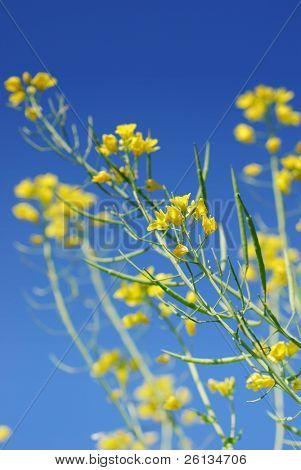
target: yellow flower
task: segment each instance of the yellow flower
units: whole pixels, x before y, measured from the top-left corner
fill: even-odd
[[[188,208],[189,215],[193,217],[197,220],[199,220],[204,216],[206,216],[208,212],[207,209],[205,202],[203,198],[200,198],[197,202],[193,201],[192,202]]]
[[[252,121],[258,121],[262,120],[265,115],[267,108],[265,104],[261,101],[257,101],[251,106],[245,110],[244,115],[246,118]]]
[[[255,142],[255,134],[254,129],[250,126],[246,124],[241,123],[236,126],[234,130],[234,135],[236,139],[240,142],[248,144],[251,144]]]
[[[244,174],[247,176],[255,177],[259,175],[262,171],[262,165],[256,163],[253,163],[246,165],[243,169]]]
[[[39,214],[37,210],[31,205],[27,203],[19,203],[13,207],[13,214],[14,214],[16,218],[26,221],[36,223],[39,221]]]
[[[186,319],[185,322],[185,328],[189,336],[194,336],[196,332],[196,322],[190,319]]]
[[[146,189],[151,192],[156,191],[154,190],[159,190],[163,188],[163,186],[155,181],[156,180],[149,178],[151,179],[147,179],[145,183],[146,183]]]
[[[157,139],[153,139],[149,136],[148,135],[144,142],[145,149],[144,147],[144,149],[145,153],[149,154],[159,150],[160,148],[161,147],[157,146],[158,141]]]
[[[137,157],[144,153],[145,151],[145,143],[143,139],[142,133],[138,132],[132,137],[129,147],[133,154]]]
[[[127,305],[132,306],[136,306],[140,304],[145,300],[146,292],[145,286],[142,285],[137,282],[130,283],[122,282],[120,288],[115,292],[114,296],[115,298],[124,300]]]
[[[97,361],[93,364],[92,369],[92,374],[97,377],[106,373],[119,362],[120,358],[120,351],[117,349],[112,349],[114,350],[107,351],[103,353]]]
[[[173,251],[173,254],[177,257],[181,257],[188,253],[189,251],[187,247],[181,244],[178,244]]]
[[[279,103],[285,103],[293,99],[294,97],[294,92],[286,89],[283,87],[282,87],[275,90],[275,101]]]
[[[15,76],[11,76],[4,82],[4,86],[7,91],[14,93],[19,91],[22,90],[22,85],[21,80],[19,77]]]
[[[276,153],[280,150],[281,144],[281,139],[275,136],[276,137],[271,137],[266,141],[265,146],[268,152],[272,154]]]
[[[30,179],[23,179],[19,184],[15,186],[14,191],[16,197],[25,199],[30,198],[33,196],[34,189],[34,185]]]
[[[277,173],[276,178],[276,184],[279,190],[285,194],[289,194],[291,190],[292,176],[290,172],[285,169],[282,169]]]
[[[270,353],[268,354],[268,358],[274,362],[279,362],[283,360],[287,354],[287,347],[285,343],[286,342],[280,341],[271,347]]]
[[[165,219],[167,223],[170,223],[175,225],[178,226],[182,225],[184,221],[184,218],[181,212],[177,207],[171,206],[167,206],[166,209],[167,211]]]
[[[257,391],[263,388],[270,388],[274,386],[275,385],[275,381],[274,380],[271,376],[262,374],[255,372],[249,376],[246,383],[246,387],[255,391]]]
[[[193,291],[188,291],[186,295],[186,300],[191,303],[195,303],[197,299],[197,296],[195,292]]]
[[[301,379],[297,378],[293,380],[292,383],[293,390],[296,392],[301,390]]]
[[[40,112],[38,108],[36,107],[26,107],[25,110],[25,117],[30,120],[32,121],[36,121],[40,115]]]
[[[189,197],[190,199],[190,193],[182,196],[177,196],[169,200],[171,204],[183,212],[187,212],[186,211],[188,207]]]
[[[245,269],[243,266],[242,270],[242,274],[245,275],[246,280],[250,282],[255,281],[257,277],[257,271],[254,265],[249,263],[247,271],[245,273]]]
[[[176,396],[172,395],[171,396],[170,395],[164,404],[164,406],[163,404],[165,410],[174,411],[178,410],[182,407],[182,403],[181,402]]]
[[[285,345],[287,350],[286,354],[290,357],[294,356],[299,350],[300,349],[296,344],[291,341]]]
[[[156,218],[148,225],[147,229],[148,231],[157,230],[166,230],[169,228],[169,224],[167,220],[166,214],[160,209],[159,211],[155,211],[155,214]]]
[[[0,442],[4,442],[5,441],[10,437],[11,433],[11,429],[6,425],[0,425]]]
[[[112,134],[103,134],[102,137],[102,144],[96,148],[97,151],[105,156],[109,156],[112,154],[116,154],[118,149],[118,142],[116,137]]]
[[[125,315],[122,319],[123,324],[127,329],[131,328],[140,324],[149,324],[149,319],[145,314],[140,311],[137,312],[133,314],[129,314]]]
[[[213,217],[207,218],[209,217],[205,216],[202,219],[202,225],[205,235],[208,236],[218,229],[218,227],[215,218]]]
[[[115,375],[118,381],[120,386],[125,387],[126,383],[127,384],[129,376],[129,372],[125,364],[121,364],[115,371]]]
[[[166,354],[162,354],[158,356],[157,355],[156,361],[157,363],[162,364],[166,364],[170,362],[170,356],[169,356]]]
[[[101,171],[92,177],[92,182],[98,183],[100,184],[110,182],[112,178],[110,174],[103,170]]]
[[[131,434],[122,430],[120,430],[107,434],[102,434],[98,441],[98,448],[102,450],[130,450],[133,443],[133,440]]]
[[[37,176],[34,180],[34,182],[37,186],[44,187],[54,188],[58,183],[58,179],[56,175],[51,173],[45,173],[47,174],[42,174]]]
[[[39,245],[43,243],[43,236],[39,234],[32,234],[30,237],[30,239],[31,243],[35,245]]]
[[[119,125],[117,126],[115,131],[122,139],[126,140],[132,137],[135,130],[137,126],[137,124],[122,124],[124,125]]]
[[[217,392],[226,397],[232,396],[234,391],[235,385],[235,378],[233,377],[227,377],[222,381],[218,381],[214,379],[209,379],[207,384],[209,389],[213,393]]]
[[[297,112],[293,110],[291,106],[284,104],[277,104],[275,108],[275,111],[276,117],[281,124],[288,125],[292,125],[296,126],[300,124],[300,113]]]
[[[50,223],[46,226],[45,231],[45,235],[49,238],[53,238],[59,240],[60,240],[65,236],[66,232],[66,226],[63,217],[60,217],[56,218]]]
[[[53,87],[57,84],[57,80],[48,73],[44,72],[39,72],[33,77],[30,84],[40,91],[43,91],[48,88]]]
[[[9,97],[9,100],[10,104],[14,107],[16,107],[24,101],[26,96],[25,92],[22,90],[12,93]]]
[[[23,80],[25,84],[29,85],[31,81],[31,76],[29,72],[23,72],[22,77]]]
[[[254,94],[250,91],[248,91],[238,97],[236,101],[236,106],[241,109],[246,109],[250,107],[254,102],[255,98]]]
[[[173,313],[173,309],[167,304],[163,303],[165,302],[160,302],[159,305],[160,312],[163,317],[168,317]]]

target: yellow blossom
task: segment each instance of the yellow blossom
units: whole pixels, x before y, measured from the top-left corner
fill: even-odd
[[[60,217],[55,219],[45,227],[45,235],[49,238],[53,238],[59,240],[60,240],[65,236],[66,232],[66,226],[63,217]]]
[[[20,90],[9,95],[9,103],[14,107],[16,107],[24,101],[26,96],[25,92],[22,90]]]
[[[245,268],[242,268],[242,272],[244,276],[245,273],[245,277],[247,281],[251,282],[256,280],[257,276],[257,271],[254,265],[249,263],[247,271],[245,271]]]
[[[288,170],[284,169],[282,169],[277,173],[276,178],[276,184],[279,190],[285,194],[289,194],[291,190],[292,179],[292,175],[291,174]]]
[[[139,311],[137,312],[132,314],[128,314],[123,317],[122,320],[123,324],[125,327],[126,328],[131,328],[140,324],[149,324],[149,319],[143,312]]]
[[[217,223],[214,217],[210,217],[204,216],[202,219],[202,225],[205,235],[208,236],[217,230]]]
[[[250,126],[246,124],[241,123],[236,126],[234,130],[234,135],[236,139],[240,142],[248,144],[251,144],[255,142],[255,134],[254,129]]]
[[[164,406],[163,404],[165,410],[174,411],[175,411],[181,408],[182,407],[182,403],[181,402],[176,396],[172,395],[171,396],[170,395],[164,404]]]
[[[167,206],[166,209],[167,210],[165,219],[167,223],[170,223],[175,225],[178,226],[182,225],[184,221],[184,218],[181,212],[177,207],[171,206]]]
[[[262,165],[256,163],[253,163],[246,165],[243,169],[244,174],[247,176],[255,177],[259,175],[262,171]]]
[[[267,108],[264,102],[260,101],[261,100],[256,100],[254,104],[245,110],[244,115],[248,120],[255,121],[259,121],[263,119],[266,113]]]
[[[40,115],[40,112],[38,108],[36,107],[26,107],[25,110],[25,117],[30,120],[32,121],[36,121]]]
[[[287,347],[285,343],[286,342],[281,341],[279,342],[278,342],[272,346],[269,355],[268,353],[268,358],[274,362],[278,362],[282,361],[285,357],[287,353]]]
[[[301,118],[301,114],[293,110],[291,106],[284,104],[277,104],[275,108],[275,113],[278,120],[281,124],[288,125],[298,126],[300,124]]]
[[[112,178],[110,174],[103,170],[101,170],[101,171],[92,177],[92,182],[98,183],[100,184],[110,182]]]
[[[144,140],[141,132],[137,132],[132,138],[129,147],[135,157],[139,157],[141,155],[145,152],[145,142]]]
[[[24,73],[23,71],[22,78],[23,82],[28,85],[28,83],[29,85],[31,81],[31,77],[30,73],[25,71]]]
[[[281,145],[281,139],[275,136],[273,137],[271,137],[266,141],[265,146],[268,152],[272,154],[273,154],[277,153],[280,149]]]
[[[173,253],[176,257],[181,257],[188,253],[189,251],[187,247],[181,244],[179,244],[174,248]]]
[[[103,134],[102,137],[102,144],[97,147],[96,150],[100,153],[105,156],[109,156],[112,154],[116,154],[118,149],[118,142],[116,137],[112,134]]]
[[[209,379],[208,382],[208,387],[212,393],[218,392],[219,393],[223,396],[227,397],[232,396],[234,391],[235,385],[235,378],[233,377],[227,377],[222,381],[218,381],[214,379]]]
[[[297,392],[301,390],[301,379],[297,378],[292,381],[292,386],[294,391]]]
[[[255,97],[253,93],[250,91],[248,91],[238,97],[236,101],[236,106],[241,109],[246,109],[250,107],[254,102]]]
[[[14,191],[16,197],[21,198],[27,199],[32,197],[34,192],[34,185],[31,180],[27,178],[27,179],[22,180],[19,184],[15,186]]]
[[[290,342],[286,344],[286,350],[287,348],[286,354],[290,357],[294,356],[299,350],[299,348],[296,344],[291,341]]]
[[[168,317],[173,313],[173,309],[169,305],[164,303],[165,302],[160,302],[159,305],[160,312],[163,317]]]
[[[190,193],[182,196],[177,196],[169,200],[171,204],[183,212],[186,212],[187,209],[190,196]]]
[[[163,188],[163,186],[155,181],[155,180],[150,178],[148,179],[147,179],[145,183],[146,183],[146,189],[151,192],[156,191],[154,190],[159,190]]]
[[[195,292],[193,291],[188,291],[186,295],[186,300],[191,303],[195,303],[197,300],[197,296]]]
[[[106,373],[114,366],[119,362],[120,356],[120,351],[117,349],[112,349],[114,350],[104,352],[97,361],[93,364],[92,368],[92,372],[94,376],[97,376],[102,375]]]
[[[40,91],[43,91],[48,88],[53,87],[57,84],[57,80],[48,73],[44,72],[39,72],[33,77],[30,84]]]
[[[263,388],[270,388],[274,386],[275,385],[275,381],[274,380],[271,376],[255,372],[249,376],[246,383],[246,388],[254,390],[252,391],[257,391]]]
[[[169,224],[167,220],[166,214],[160,209],[161,210],[155,211],[155,214],[156,218],[148,225],[147,229],[148,231],[157,230],[166,230],[169,228]]]
[[[31,205],[27,203],[20,203],[16,205],[12,209],[15,216],[15,217],[21,220],[37,223],[39,220],[39,214],[37,210]]]
[[[153,139],[149,136],[148,135],[144,142],[144,149],[145,153],[150,154],[154,152],[159,150],[160,148],[161,147],[157,146],[158,141],[157,139]]]
[[[127,305],[132,306],[136,306],[140,304],[144,301],[146,295],[146,291],[145,286],[142,285],[137,282],[130,283],[122,282],[120,288],[115,292],[114,296],[115,298],[124,300]]]
[[[0,425],[0,442],[4,442],[5,441],[10,437],[11,433],[11,429],[6,425]]]
[[[196,322],[190,319],[186,319],[185,322],[185,328],[189,336],[194,336],[196,332]]]
[[[19,91],[22,90],[22,85],[21,80],[19,77],[15,76],[11,76],[4,82],[4,86],[7,91],[14,93]]]
[[[170,362],[170,356],[169,356],[166,354],[162,354],[158,356],[157,355],[156,361],[157,363],[162,364],[166,364]]]
[[[208,212],[207,209],[205,202],[203,198],[200,198],[197,202],[193,201],[192,202],[189,206],[188,209],[189,215],[193,217],[197,220],[203,219],[201,218],[205,216],[206,216]]]
[[[133,442],[132,435],[128,432],[121,430],[119,430],[114,432],[106,434],[102,434],[98,441],[98,448],[102,450],[127,450],[131,449]]]

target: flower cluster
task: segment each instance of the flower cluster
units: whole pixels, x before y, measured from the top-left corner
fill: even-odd
[[[41,233],[32,235],[32,242],[38,244],[43,240],[43,236],[55,239],[59,241],[65,239],[66,245],[70,246],[79,244],[79,235],[81,228],[77,216],[75,219],[77,223],[72,229],[77,231],[71,235],[71,227],[72,217],[77,214],[76,209],[82,210],[87,209],[93,205],[95,201],[95,196],[90,193],[82,191],[79,187],[62,183],[60,183],[56,175],[49,173],[36,176],[33,180],[28,178],[21,181],[15,188],[15,194],[18,198],[33,202],[34,204],[27,202],[20,202],[13,207],[13,213],[18,219],[32,222],[38,224],[40,221]]]
[[[150,419],[156,421],[163,421],[166,417],[164,410],[169,411],[176,411],[190,401],[190,395],[189,391],[186,387],[182,387],[175,389],[173,384],[174,382],[173,377],[169,375],[162,375],[164,376],[155,377],[152,382],[146,382],[135,390],[135,395],[139,402],[138,409],[139,414],[142,419]]]
[[[273,362],[279,362],[283,361],[286,357],[291,357],[295,355],[299,350],[298,346],[292,342],[285,343],[284,341],[279,341],[271,347],[271,349],[267,357]]]
[[[197,221],[201,220],[203,229],[206,236],[208,236],[216,230],[217,230],[217,223],[214,217],[208,217],[208,211],[204,201],[201,197],[198,201],[192,201],[189,205],[190,194],[185,194],[187,195],[173,197],[168,201],[172,204],[165,207],[165,213],[162,209],[155,211],[156,218],[148,225],[147,229],[148,231],[159,230],[168,230],[171,225],[178,227],[184,226],[186,220],[188,216]],[[175,248],[174,253],[177,256],[182,256],[188,252],[188,249],[184,246],[180,244]]]
[[[4,82],[4,86],[7,91],[10,92],[9,99],[10,106],[16,107],[24,102],[26,103],[25,110],[25,117],[30,120],[35,121],[40,115],[40,110],[39,106],[32,102],[32,97],[38,92],[42,92],[47,89],[53,87],[57,84],[57,80],[48,73],[44,72],[38,72],[33,78],[28,72],[24,72],[21,77],[15,76],[11,76]]]
[[[149,134],[145,139],[141,132],[135,132],[137,124],[132,123],[130,124],[126,124],[118,125],[115,130],[115,134],[102,134],[102,142],[95,148],[99,153],[106,157],[121,152],[132,153],[136,158],[144,154],[150,154],[160,149],[158,145],[157,147],[158,140],[152,138]]]
[[[257,372],[255,372],[250,375],[247,380],[246,385],[247,388],[253,390],[253,391],[257,391],[264,388],[272,388],[275,384],[275,380],[270,376],[265,374],[261,374]]]
[[[147,297],[158,297],[162,298],[164,294],[164,290],[160,286],[155,283],[156,280],[163,281],[171,276],[169,274],[159,273],[153,276],[155,277],[154,284],[150,285],[142,282],[146,280],[146,277],[141,274],[135,276],[136,281],[130,282],[122,281],[120,288],[115,291],[114,296],[116,299],[123,300],[127,305],[132,307],[137,306],[142,304],[146,301]],[[148,267],[147,272],[153,275],[154,271],[153,267]]]
[[[251,121],[263,121],[271,110],[273,107],[278,122],[285,125],[299,125],[301,121],[301,115],[297,112],[289,105],[287,103],[293,99],[294,93],[284,88],[273,88],[269,86],[259,85],[254,90],[250,90],[239,96],[236,101],[236,106],[244,111],[245,118]]]
[[[281,192],[289,195],[293,181],[301,181],[301,156],[297,154],[291,154],[287,155],[281,159],[282,169],[278,172],[277,179],[277,185]]]
[[[208,387],[212,393],[219,392],[222,396],[227,397],[232,397],[234,392],[235,384],[235,379],[232,375],[232,377],[227,377],[222,381],[218,381],[214,379],[209,379],[208,382]]]

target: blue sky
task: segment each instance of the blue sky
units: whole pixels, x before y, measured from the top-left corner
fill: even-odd
[[[14,22],[0,4],[1,40],[1,83],[7,76],[27,70],[33,73],[43,69],[41,62],[58,78],[60,86],[72,105],[71,119],[85,121],[91,112],[98,133],[112,131],[117,123],[135,121],[145,131],[150,127],[153,135],[159,138],[162,150],[156,155],[155,172],[173,190],[193,160],[192,143],[196,142],[201,147],[211,135],[213,161],[208,186],[208,195],[226,202],[231,190],[229,172],[231,164],[238,172],[246,162],[260,159],[262,155],[254,155],[255,149],[242,147],[233,140],[232,131],[240,116],[238,111],[230,107],[236,95],[251,75],[247,88],[260,83],[287,87],[296,91],[295,106],[301,108],[300,77],[300,56],[297,41],[300,29],[301,9],[297,11],[277,39],[276,37],[296,5],[297,1],[276,2],[260,1],[246,2],[236,1],[220,2],[154,0],[150,2],[129,0],[72,2],[55,0],[41,8],[39,2],[10,0],[6,3]],[[30,288],[39,275],[31,272],[13,246],[15,240],[24,240],[23,227],[11,216],[11,207],[15,201],[12,188],[21,178],[48,171],[56,172],[64,181],[81,183],[83,176],[81,171],[51,155],[37,153],[23,142],[17,131],[23,123],[22,116],[6,107],[6,92],[0,88],[1,152],[2,165],[1,238],[2,242],[0,360],[1,379],[0,394],[0,422],[15,426],[53,367],[49,359],[49,353],[60,355],[66,347],[66,337],[48,335],[36,326],[33,313],[23,300],[22,291]],[[108,408],[99,389],[83,375],[72,376],[57,371],[7,447],[12,449],[53,448],[91,448],[90,433],[120,426],[119,418]],[[257,430],[258,423],[268,431],[267,445],[272,446],[273,431],[260,403],[244,413],[239,424],[247,429],[247,438],[238,445],[242,448],[261,448],[264,444]],[[180,191],[188,191],[194,183],[194,171],[190,169],[181,183]],[[69,361],[79,362],[78,355],[71,353]],[[268,206],[265,217],[270,222]],[[236,366],[237,375],[243,372]],[[251,415],[254,419],[254,425],[249,420]],[[274,45],[264,54],[274,40]],[[252,209],[257,210],[255,200]]]

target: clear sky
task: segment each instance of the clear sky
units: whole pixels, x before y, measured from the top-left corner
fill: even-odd
[[[195,182],[192,169],[185,174],[193,158],[191,143],[195,142],[201,147],[211,135],[213,161],[208,189],[209,196],[226,202],[230,193],[229,166],[239,171],[245,163],[261,158],[235,142],[231,131],[240,118],[239,112],[230,105],[248,79],[248,88],[260,83],[287,87],[296,91],[295,107],[301,109],[299,36],[300,32],[301,8],[293,15],[286,27],[282,28],[298,2],[294,0],[283,2],[258,1],[244,2],[237,0],[208,2],[197,0],[110,1],[98,0],[45,2],[9,0],[5,2],[13,21],[0,3],[0,19],[1,83],[10,75],[20,74],[25,70],[35,73],[43,69],[42,61],[57,79],[77,115],[70,112],[70,118],[84,120],[92,113],[98,132],[111,132],[119,122],[137,122],[145,132],[150,127],[153,135],[159,138],[162,150],[156,155],[155,171],[172,190],[185,173],[179,189],[187,192]],[[22,226],[11,216],[11,207],[15,201],[12,188],[22,178],[48,171],[56,172],[64,181],[81,183],[83,176],[81,171],[51,155],[37,153],[23,142],[17,131],[23,121],[22,116],[6,107],[6,92],[0,88],[1,151],[2,171],[1,227],[2,254],[1,259],[0,398],[0,422],[15,426],[53,367],[48,354],[60,355],[64,351],[67,339],[63,336],[49,335],[37,326],[37,317],[52,326],[51,312],[35,313],[25,304],[23,292],[31,288],[35,276],[12,244],[17,240],[25,241]],[[119,419],[103,400],[98,388],[83,375],[68,375],[58,371],[34,405],[8,446],[13,449],[61,449],[91,448],[90,433],[101,430],[109,430],[121,425]],[[239,426],[246,431],[246,437],[238,446],[242,448],[260,448],[266,443],[271,447],[273,440],[273,430],[261,404],[245,405],[246,393],[241,391],[241,408],[247,409],[239,419]],[[234,372],[244,380],[246,372],[236,366]],[[77,354],[71,354],[68,362],[79,364]],[[263,442],[258,426],[265,428],[267,436]],[[199,442],[205,439],[207,430],[203,430]],[[256,209],[256,200],[251,208]],[[220,369],[216,374],[224,375]]]

